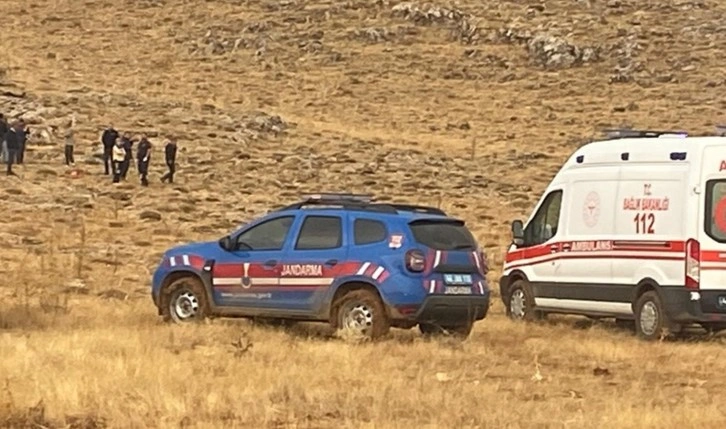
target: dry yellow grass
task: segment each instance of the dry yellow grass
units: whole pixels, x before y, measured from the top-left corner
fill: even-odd
[[[706,132],[723,120],[726,34],[722,30],[726,6],[720,2],[548,1],[544,6],[462,0],[458,5],[478,27],[478,43],[459,42],[456,23],[420,23],[394,15],[389,1],[148,1],[5,0],[0,2],[1,92],[27,91],[24,99],[0,96],[0,113],[24,112],[38,130],[76,114],[78,121],[77,159],[84,175],[70,180],[62,164],[62,139],[32,142],[19,178],[0,178],[0,427],[256,427],[703,428],[724,427],[724,339],[695,336],[673,342],[645,344],[609,323],[560,316],[534,326],[506,321],[499,298],[467,341],[425,340],[414,331],[396,331],[382,342],[357,344],[333,337],[324,325],[297,325],[281,330],[241,321],[217,320],[201,326],[164,326],[156,315],[148,290],[150,275],[164,248],[185,241],[215,238],[271,206],[311,190],[365,191],[410,202],[439,205],[467,221],[492,260],[491,286],[495,288],[512,218],[526,216],[553,174],[572,150],[601,126],[674,127]],[[96,160],[98,135],[108,120],[122,130],[153,133],[152,187],[141,189],[133,170],[128,183],[113,187]],[[580,46],[600,45],[602,61],[549,71],[533,63],[526,47],[495,37],[510,28],[510,34],[548,33]],[[162,136],[178,136],[180,168],[175,186],[160,186]],[[279,115],[290,127],[271,132],[269,115]],[[140,219],[142,211],[155,211],[162,220]],[[624,76],[631,81],[611,84],[611,78]]]

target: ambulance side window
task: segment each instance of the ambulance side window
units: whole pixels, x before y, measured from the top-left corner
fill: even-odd
[[[527,226],[524,232],[524,247],[534,246],[544,243],[557,234],[562,200],[562,191],[558,190],[552,192],[547,196],[532,220]]]

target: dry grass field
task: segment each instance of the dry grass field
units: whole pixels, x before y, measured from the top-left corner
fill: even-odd
[[[715,0],[504,1],[410,4],[384,0],[3,0],[0,4],[0,113],[28,118],[33,134],[19,177],[0,177],[0,427],[23,428],[264,428],[723,428],[725,423],[726,357],[723,338],[695,335],[675,341],[644,344],[612,323],[556,316],[544,323],[526,326],[507,321],[499,298],[468,340],[424,339],[416,331],[394,330],[390,337],[375,343],[353,343],[334,337],[325,325],[303,324],[277,329],[236,320],[217,320],[198,326],[166,326],[159,320],[149,295],[150,274],[164,249],[181,242],[217,238],[243,221],[309,191],[369,192],[407,202],[437,205],[466,220],[486,250],[493,267],[489,281],[495,289],[512,218],[527,216],[546,184],[572,150],[605,127],[677,128],[706,133],[726,118],[726,4]],[[111,121],[118,130],[149,134],[153,145],[151,187],[141,188],[133,168],[128,182],[113,186],[98,160],[100,132]],[[79,178],[71,178],[64,164],[60,124],[74,115],[77,121]],[[177,136],[180,146],[178,179],[174,185],[162,185],[164,137]]]

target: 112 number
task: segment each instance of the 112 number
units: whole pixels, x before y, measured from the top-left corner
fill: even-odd
[[[640,213],[635,216],[633,220],[635,224],[637,234],[654,234],[653,224],[654,226],[655,217],[653,213]]]

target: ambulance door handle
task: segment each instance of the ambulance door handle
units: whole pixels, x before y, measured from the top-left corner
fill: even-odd
[[[326,260],[325,265],[331,266],[333,266],[337,265],[338,261],[339,260],[333,259],[331,259],[327,261]]]
[[[272,268],[277,265],[277,261],[275,260],[269,260],[264,263],[264,266],[268,268]]]

